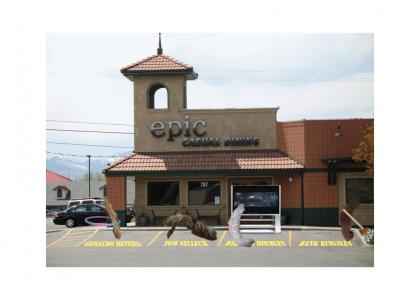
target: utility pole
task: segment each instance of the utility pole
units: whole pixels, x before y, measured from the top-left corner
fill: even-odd
[[[87,155],[88,159],[88,197],[91,198],[91,184],[90,163],[91,155]]]

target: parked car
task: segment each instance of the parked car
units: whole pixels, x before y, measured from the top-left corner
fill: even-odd
[[[53,217],[58,213],[64,211],[62,210],[57,209],[53,209],[51,210],[47,210],[46,215],[48,217]]]
[[[73,206],[69,208],[62,212],[56,213],[53,220],[54,224],[59,225],[65,225],[70,228],[75,226],[88,225],[85,221],[86,217],[99,216],[108,216],[107,212],[104,206],[99,205],[95,204],[83,204],[81,205]],[[130,222],[133,216],[127,210],[126,217],[126,222]],[[106,221],[98,218],[98,220],[93,220],[94,222],[103,223]]]
[[[71,208],[70,207],[79,205],[84,204],[96,204],[104,206],[104,200],[92,199],[82,199],[78,200],[70,200],[68,203],[67,208]]]

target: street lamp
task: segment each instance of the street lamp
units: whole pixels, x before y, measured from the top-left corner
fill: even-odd
[[[87,155],[88,159],[88,197],[91,198],[91,184],[90,169],[90,163],[91,155]]]

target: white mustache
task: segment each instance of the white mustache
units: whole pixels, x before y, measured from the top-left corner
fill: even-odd
[[[245,247],[251,247],[252,245],[255,241],[251,239],[243,239],[243,238],[240,233],[240,219],[244,211],[245,211],[244,204],[239,204],[237,208],[233,211],[228,223],[229,227],[229,232],[231,236],[238,244],[239,245]]]

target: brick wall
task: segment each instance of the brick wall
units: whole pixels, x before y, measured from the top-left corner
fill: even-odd
[[[304,137],[304,123],[301,121],[294,121],[292,122],[285,122],[277,123],[278,145],[280,150],[286,153],[290,156],[301,162],[303,162],[305,158]]]
[[[352,157],[352,150],[357,147],[362,137],[362,133],[368,126],[372,124],[373,119],[349,119],[347,120],[308,120],[304,121],[305,149],[305,167],[309,168],[320,167],[322,168],[327,166],[321,161],[322,158],[335,157]],[[336,137],[335,134],[339,124],[341,127],[342,136]]]
[[[285,175],[281,176],[274,176],[274,185],[281,185],[282,189],[281,190],[282,195],[281,196],[281,208],[301,208],[301,180],[300,175]],[[292,183],[289,182],[289,177],[292,177]]]
[[[338,207],[338,189],[336,185],[327,185],[327,171],[322,173],[304,173],[304,196],[305,208],[333,208]]]
[[[326,164],[320,160],[324,158],[339,157],[352,157],[352,151],[359,143],[366,128],[372,124],[373,119],[345,119],[343,120],[306,120],[287,122],[280,122],[277,124],[278,134],[278,145],[280,150],[303,163],[306,168],[327,168]],[[337,208],[339,205],[338,189],[336,185],[328,185],[328,174],[325,170],[324,172],[306,172],[304,175],[304,201],[305,209],[316,208]],[[278,184],[284,185],[282,201],[283,199],[282,207],[287,208],[301,208],[300,187],[300,176],[294,176],[293,184],[289,184],[287,176],[282,177],[280,176],[275,178]],[[351,163],[340,164],[339,167],[363,167],[365,164],[357,164]],[[343,135],[338,137],[335,136],[339,124]]]
[[[106,177],[107,191],[107,197],[108,201],[112,204],[114,210],[125,210],[126,208],[126,177],[117,177],[109,176],[111,177]]]
[[[279,149],[287,154],[303,163],[306,168],[325,168],[326,166],[321,160],[322,158],[335,157],[352,157],[352,150],[357,146],[362,136],[362,131],[372,124],[373,119],[344,119],[342,120],[306,120],[287,122],[280,122],[277,124],[278,142]],[[343,135],[339,137],[334,137],[338,126],[340,124]]]

